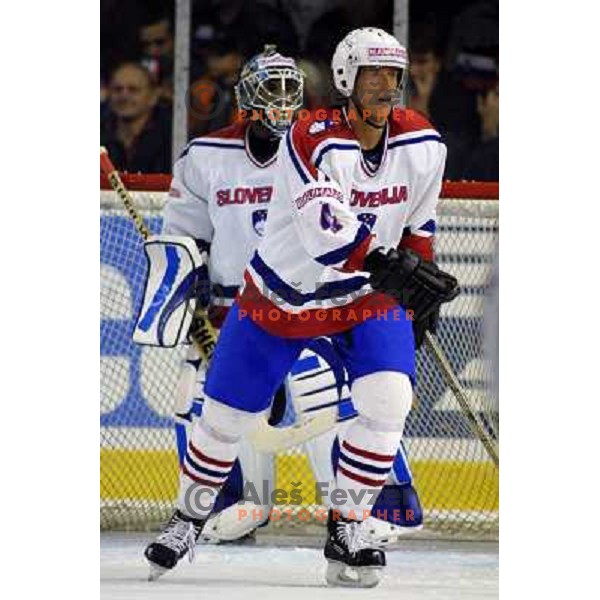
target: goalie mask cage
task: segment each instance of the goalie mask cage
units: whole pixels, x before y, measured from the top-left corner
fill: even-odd
[[[166,349],[136,346],[130,339],[143,291],[145,264],[142,240],[106,180],[101,180],[101,315],[101,357],[100,454],[101,486],[100,519],[102,529],[155,529],[171,516],[177,491],[178,471],[173,418],[173,399],[184,351],[180,348]],[[468,538],[498,537],[498,472],[469,425],[432,356],[424,348],[418,352],[416,402],[409,416],[404,436],[415,484],[424,508],[424,531],[436,536]],[[496,253],[498,237],[498,185],[494,183],[445,183],[439,205],[436,256],[441,267],[457,276],[463,293],[451,304],[443,306],[437,336],[490,438],[498,440],[498,408],[490,392],[490,370],[483,353],[481,339],[485,296]],[[282,517],[268,526],[272,530],[293,528],[294,533],[316,532],[323,526],[312,517],[321,500],[316,497],[314,475],[302,446],[275,455],[275,487],[291,491],[292,484],[301,483],[302,504],[278,508]],[[150,230],[158,234],[162,225],[161,212],[167,197],[170,175],[130,175],[123,178]]]

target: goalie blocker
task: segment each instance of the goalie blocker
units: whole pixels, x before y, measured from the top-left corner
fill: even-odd
[[[157,235],[149,238],[143,245],[147,259],[148,271],[141,309],[137,319],[133,340],[139,344],[164,347],[173,347],[186,341],[197,304],[197,283],[206,276],[205,262],[194,240],[188,237],[167,235]]]

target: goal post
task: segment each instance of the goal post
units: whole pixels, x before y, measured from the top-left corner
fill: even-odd
[[[146,268],[142,240],[106,179],[101,178],[100,208],[101,250],[101,414],[101,527],[105,529],[153,529],[171,514],[177,491],[178,467],[173,422],[173,401],[183,350],[135,346],[130,338],[142,296]],[[440,535],[465,538],[498,537],[498,471],[475,434],[431,354],[422,349],[417,355],[417,401],[407,421],[405,441],[414,478],[424,506],[425,529]],[[441,267],[457,276],[463,292],[454,302],[443,306],[436,338],[490,439],[498,439],[498,408],[488,390],[491,372],[483,356],[481,335],[485,295],[496,252],[498,236],[498,183],[452,183],[446,182],[439,205],[436,256]],[[290,517],[269,525],[272,529],[292,527],[300,533],[311,530],[309,523],[297,517],[303,508],[310,514],[320,505],[313,474],[304,447],[295,447],[275,455],[276,487],[289,490],[294,483],[302,483],[302,503],[288,508]],[[162,214],[171,178],[167,175],[122,175],[123,183],[133,194],[135,205],[152,234],[162,231]]]

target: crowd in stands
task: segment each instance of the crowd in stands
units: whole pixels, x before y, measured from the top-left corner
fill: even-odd
[[[262,50],[265,43],[275,44],[281,53],[296,57],[305,75],[305,106],[310,109],[326,106],[333,96],[329,64],[337,42],[354,27],[375,26],[393,32],[393,0],[370,2],[361,0],[193,0],[190,81],[187,97],[189,138],[207,134],[230,123],[237,116],[233,88],[244,60]],[[445,178],[456,180],[498,181],[498,154],[499,143],[498,0],[421,0],[411,3],[409,35],[410,72],[406,85],[406,104],[426,116],[441,133],[449,147]],[[131,172],[171,172],[171,160],[174,46],[173,3],[162,0],[101,0],[101,138],[119,169]]]

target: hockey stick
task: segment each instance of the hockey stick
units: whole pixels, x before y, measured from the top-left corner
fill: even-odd
[[[337,425],[337,418],[334,413],[330,412],[306,419],[297,424],[287,427],[273,427],[268,424],[266,419],[261,419],[260,427],[251,433],[249,437],[254,447],[257,451],[267,453],[285,450],[303,443],[312,439],[328,431]]]
[[[425,331],[425,343],[428,350],[432,353],[440,368],[445,382],[451,389],[467,419],[470,427],[476,437],[480,440],[489,456],[497,468],[499,467],[499,458],[498,451],[495,444],[489,437],[470,404],[468,397],[453,370],[449,361],[436,338],[429,331]]]
[[[130,193],[125,187],[105,148],[100,146],[100,163],[101,171],[105,174],[114,190],[121,200],[125,209],[134,223],[137,230],[141,237],[146,241],[151,234],[142,217],[135,208],[134,201]],[[190,330],[190,336],[194,343],[197,347],[203,359],[209,361],[213,354],[216,343],[216,333],[205,311],[196,309]]]

